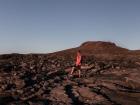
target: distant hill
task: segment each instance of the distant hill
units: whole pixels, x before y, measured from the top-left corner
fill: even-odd
[[[70,54],[77,53],[75,52],[79,50],[85,55],[100,54],[122,54],[130,52],[130,50],[128,50],[128,49],[117,46],[115,43],[110,42],[96,41],[89,41],[82,43],[79,47],[68,49],[61,51],[59,51],[51,54],[59,54],[61,55],[66,54]]]
[[[140,58],[140,50],[131,50],[124,48],[121,47],[116,45],[116,44],[112,42],[96,41],[88,41],[81,44],[81,45],[77,47],[64,50],[56,52],[45,54],[25,54],[26,56],[35,57],[39,55],[52,56],[65,56],[70,57],[68,56],[74,57],[77,51],[80,50],[83,55],[88,56],[98,56],[108,58],[114,56],[130,57],[139,56]],[[14,53],[12,54],[5,54],[0,56],[0,58],[7,57],[5,58],[15,57],[13,58],[23,57],[23,54],[18,54]]]
[[[140,50],[131,50],[124,48],[121,47],[112,42],[95,41],[94,41],[88,41],[81,44],[81,45],[77,47],[64,50],[48,54],[48,55],[55,56],[59,56],[72,57],[72,58],[76,56],[76,52],[79,50],[81,51],[82,55],[87,56],[93,56],[103,59],[119,59],[117,58],[121,59],[128,58],[126,59],[136,58],[140,57]]]

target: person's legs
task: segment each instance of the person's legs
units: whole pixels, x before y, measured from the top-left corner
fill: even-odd
[[[81,70],[80,69],[78,70],[79,74],[79,79],[81,76]]]
[[[81,65],[79,65],[77,66],[78,70],[79,78],[81,77]]]
[[[72,67],[71,73],[70,74],[72,75],[75,69],[75,67]]]

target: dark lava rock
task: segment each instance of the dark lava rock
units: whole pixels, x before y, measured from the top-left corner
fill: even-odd
[[[14,81],[17,89],[20,89],[24,87],[25,85],[25,84],[24,80],[20,79],[17,79]]]
[[[99,41],[97,42],[87,42],[78,47],[54,53],[46,54],[28,54],[24,55],[20,54],[16,54],[0,55],[0,105],[139,105],[140,103],[140,51],[133,51],[119,47],[113,43],[107,42],[103,42]],[[71,70],[75,63],[76,52],[80,49],[83,56],[81,71],[81,78],[78,77],[78,71],[74,70],[73,76],[70,75]]]

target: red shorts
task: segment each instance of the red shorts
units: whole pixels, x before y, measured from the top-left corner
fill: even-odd
[[[77,70],[81,69],[81,65],[75,65],[75,69]]]

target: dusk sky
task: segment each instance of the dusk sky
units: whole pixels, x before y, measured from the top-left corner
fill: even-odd
[[[57,51],[78,46],[82,43],[86,41],[109,41],[114,42],[118,45],[130,49],[140,49],[140,0],[0,0],[0,54],[7,53],[45,53]]]

